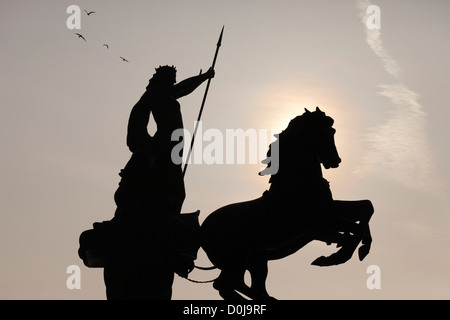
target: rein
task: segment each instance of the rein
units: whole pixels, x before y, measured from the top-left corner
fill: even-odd
[[[185,279],[191,282],[201,284],[210,283],[216,281],[218,277],[214,279],[210,280],[202,281],[194,280],[187,277],[182,277]],[[218,268],[214,266],[209,267],[205,267],[195,266],[193,267],[196,268],[200,270],[213,270]]]

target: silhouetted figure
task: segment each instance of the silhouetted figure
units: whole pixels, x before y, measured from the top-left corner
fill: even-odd
[[[261,197],[249,201],[227,205],[211,213],[204,221],[201,227],[201,245],[210,260],[221,272],[213,285],[224,299],[243,299],[238,291],[253,299],[270,299],[266,289],[265,283],[268,272],[268,260],[280,259],[292,254],[313,240],[325,241],[328,245],[335,242],[340,249],[329,257],[320,257],[311,264],[322,266],[341,264],[349,260],[360,243],[359,254],[360,261],[369,253],[371,241],[369,221],[373,213],[373,206],[369,200],[353,201],[337,201],[333,199],[329,184],[323,177],[321,165],[325,168],[337,168],[341,161],[334,142],[333,120],[318,108],[313,113],[307,110],[304,114],[291,120],[287,128],[277,136],[277,140],[271,144],[268,154],[270,160],[268,167],[274,166],[273,159],[279,159],[279,166],[277,172],[270,170],[270,187]],[[244,275],[247,269],[251,274],[251,288],[244,283]]]
[[[117,207],[114,219],[109,223],[118,227],[120,231],[112,241],[115,247],[106,262],[104,273],[108,299],[170,299],[174,272],[186,277],[193,267],[193,263],[199,246],[196,233],[181,218],[180,212],[185,196],[185,189],[182,175],[181,164],[176,164],[172,161],[171,154],[173,148],[180,141],[172,141],[172,131],[184,128],[178,99],[192,92],[204,81],[214,76],[213,70],[176,83],[176,69],[172,66],[158,67],[150,80],[146,91],[131,110],[128,125],[127,144],[133,155],[120,173],[121,180],[114,196]],[[157,125],[157,132],[152,137],[147,131],[151,112]]]

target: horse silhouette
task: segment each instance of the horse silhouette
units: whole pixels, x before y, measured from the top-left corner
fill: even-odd
[[[339,201],[333,200],[328,181],[323,178],[321,164],[326,168],[337,168],[341,162],[334,141],[333,119],[317,108],[312,112],[305,109],[305,113],[291,120],[288,126],[269,147],[268,155],[273,159],[278,155],[279,165],[277,172],[272,171],[269,190],[265,191],[261,197],[249,201],[227,205],[216,210],[206,217],[200,228],[201,246],[214,266],[222,271],[213,285],[223,299],[245,299],[240,293],[252,299],[272,299],[266,291],[266,280],[268,272],[268,261],[283,258],[294,253],[313,240],[323,241],[328,244],[335,243],[340,249],[328,257],[320,256],[312,264],[320,266],[330,266],[344,263],[349,260],[360,243],[359,256],[361,261],[369,252],[372,240],[368,223],[374,211],[372,204],[369,200],[352,201]],[[244,283],[244,274],[248,270],[251,276],[251,287]],[[266,169],[270,169],[273,165],[271,160]],[[264,169],[261,174],[268,172]]]

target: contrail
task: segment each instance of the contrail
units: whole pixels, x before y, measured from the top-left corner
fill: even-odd
[[[381,59],[384,68],[395,80],[396,84],[383,84],[377,85],[380,89],[379,94],[389,99],[393,107],[386,122],[371,129],[366,137],[370,144],[368,153],[364,157],[361,167],[357,169],[358,174],[378,173],[382,171],[384,176],[389,176],[410,188],[431,193],[443,198],[444,185],[442,180],[438,178],[431,149],[427,137],[427,121],[423,106],[418,101],[419,95],[406,87],[400,79],[401,69],[383,45],[381,38],[381,31],[377,29],[368,29],[367,24],[368,15],[367,8],[373,4],[366,0],[357,1],[357,7],[360,11],[360,17],[366,29],[366,41],[374,53]]]

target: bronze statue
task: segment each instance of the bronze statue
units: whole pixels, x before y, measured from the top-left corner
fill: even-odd
[[[127,133],[127,145],[132,153],[131,158],[120,173],[121,180],[114,196],[117,208],[112,220],[94,224],[94,228],[83,232],[80,236],[79,255],[87,267],[103,267],[107,299],[171,299],[174,273],[186,278],[193,269],[198,250],[202,248],[215,267],[222,271],[213,284],[223,299],[245,299],[240,293],[252,299],[273,299],[266,290],[266,279],[268,272],[268,261],[283,258],[294,253],[313,240],[337,244],[339,250],[330,256],[317,258],[312,264],[319,266],[330,266],[344,263],[350,259],[359,245],[359,259],[363,260],[369,252],[372,240],[369,225],[374,209],[370,200],[348,201],[334,200],[328,182],[323,178],[322,169],[337,168],[341,162],[334,140],[334,120],[318,108],[312,112],[305,109],[305,113],[291,120],[286,129],[276,136],[277,140],[270,145],[266,160],[267,168],[259,174],[270,174],[270,188],[257,199],[225,206],[212,212],[199,226],[199,213],[180,214],[185,197],[184,176],[188,162],[182,171],[181,161],[173,161],[173,151],[178,150],[178,159],[182,158],[181,140],[173,141],[172,132],[184,128],[178,98],[189,94],[208,79],[198,121],[201,115],[211,79],[215,76],[214,67],[223,34],[222,28],[211,69],[206,72],[177,83],[175,66],[160,66],[150,80],[145,92],[131,110]],[[158,128],[152,137],[147,128],[152,113]],[[249,270],[252,281],[250,288],[244,281],[244,273]]]
[[[104,267],[104,276],[108,299],[170,299],[174,272],[184,277],[192,270],[198,249],[197,233],[192,230],[181,217],[180,212],[185,196],[185,188],[180,164],[174,163],[171,158],[171,150],[181,141],[172,141],[171,136],[174,130],[183,128],[182,114],[177,99],[191,93],[203,82],[214,77],[214,70],[210,69],[206,72],[176,83],[176,69],[172,66],[163,66],[158,68],[150,80],[145,92],[131,110],[128,125],[127,144],[133,155],[120,173],[121,180],[114,196],[117,207],[113,220],[94,224],[94,229],[83,233],[80,239],[80,256],[89,267]],[[152,113],[158,128],[154,136],[149,135],[147,127]]]

